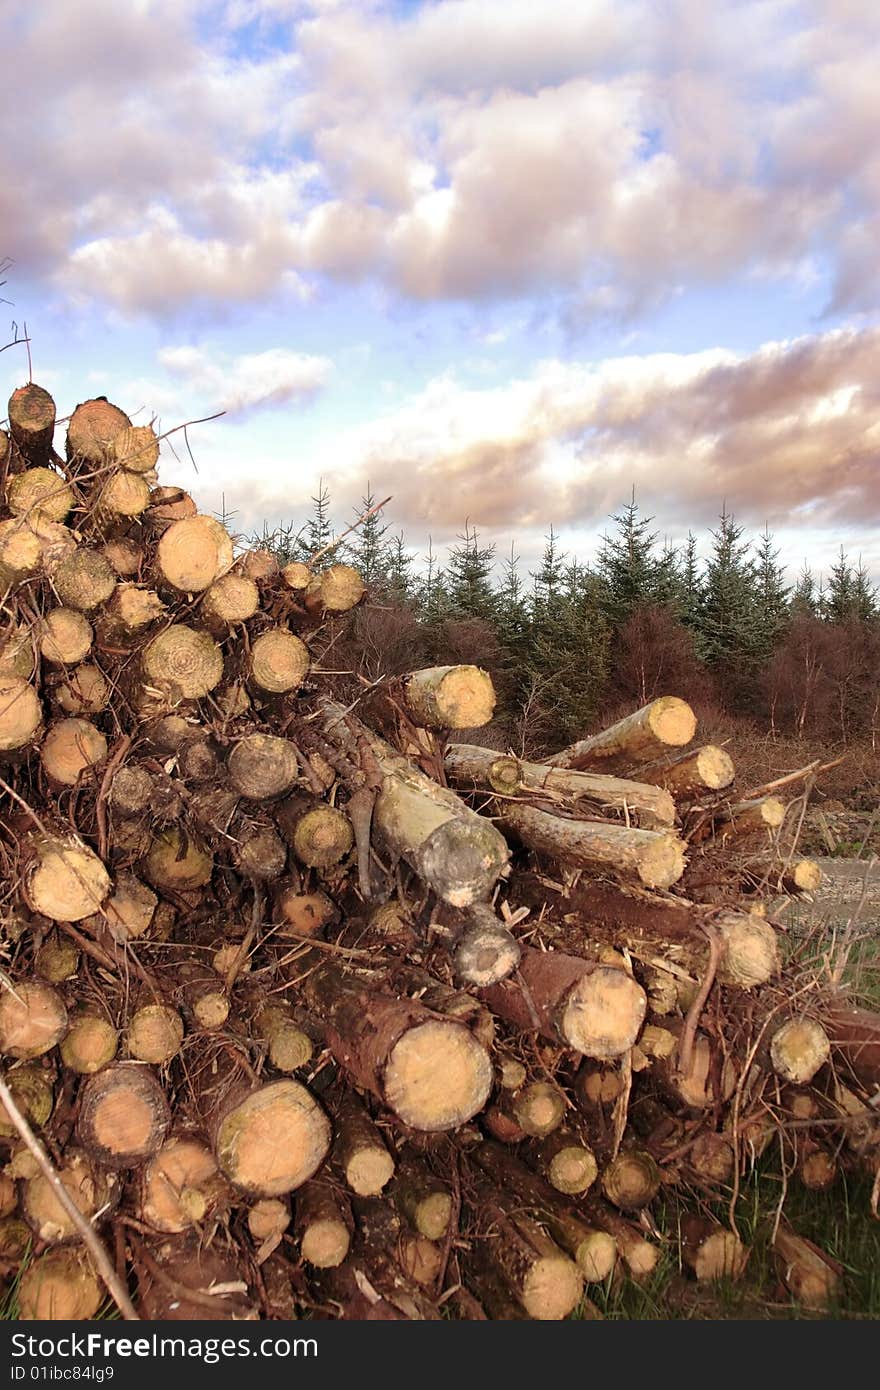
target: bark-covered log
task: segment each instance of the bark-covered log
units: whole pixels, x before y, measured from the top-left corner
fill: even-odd
[[[56,415],[55,403],[48,391],[37,385],[30,383],[13,391],[8,404],[8,420],[10,433],[22,458],[31,466],[38,466],[48,461],[52,448]]]
[[[319,963],[303,982],[304,997],[327,1027],[327,1042],[340,1064],[357,1084],[388,1105],[405,1124],[416,1130],[439,1131],[460,1126],[483,1108],[492,1085],[492,1067],[487,1050],[464,1023],[438,1016],[418,1001],[383,993],[372,974],[358,975],[333,963]]]
[[[685,845],[674,833],[636,829],[604,822],[578,820],[555,815],[533,806],[507,801],[497,801],[494,808],[499,823],[530,848],[548,855],[555,860],[578,868],[611,869],[625,876],[635,876],[648,888],[668,888],[682,877],[685,866]]]
[[[343,1193],[329,1177],[323,1175],[305,1183],[297,1190],[295,1198],[294,1231],[303,1259],[318,1269],[336,1268],[344,1261],[349,1251],[354,1224],[348,1200]]]
[[[714,745],[706,745],[695,750],[690,750],[658,766],[642,769],[639,775],[644,781],[662,787],[675,798],[681,800],[697,799],[724,790],[732,784],[735,774],[734,762],[725,749]]]
[[[829,1007],[828,1022],[832,1044],[855,1074],[868,1086],[880,1087],[880,1014],[839,1001]]]
[[[510,796],[522,793],[544,793],[550,801],[559,803],[563,808],[583,814],[588,811],[634,818],[642,828],[653,829],[673,826],[675,818],[675,807],[671,795],[661,787],[598,773],[579,772],[523,760],[474,745],[453,743],[446,749],[444,766],[451,783],[463,789],[478,788]]]
[[[488,673],[473,665],[441,666],[411,672],[402,678],[404,697],[408,711],[417,724],[430,728],[448,728],[453,729],[474,728],[487,724],[493,716],[496,699],[493,683]]]
[[[357,753],[357,739],[364,739],[378,767],[383,782],[374,806],[373,823],[391,853],[405,860],[443,900],[461,908],[488,896],[508,858],[508,848],[502,836],[489,821],[469,810],[457,795],[430,780],[365,727],[347,717],[343,707],[323,698],[320,702],[323,732],[341,751]]]
[[[738,1279],[744,1272],[748,1258],[748,1253],[736,1233],[719,1225],[711,1219],[688,1213],[683,1219],[681,1228],[682,1240],[682,1254],[685,1262],[693,1271],[699,1282],[711,1282],[721,1279]]]
[[[561,1045],[574,1048],[587,1056],[603,1059],[620,1056],[633,1045],[644,1020],[647,1000],[643,990],[624,970],[589,962],[557,952],[541,952],[525,947],[517,975],[480,992],[480,997],[509,1024],[523,1031],[535,1031]]]
[[[562,750],[547,760],[553,766],[578,769],[593,768],[616,772],[648,762],[675,748],[690,743],[696,731],[696,718],[686,702],[675,696],[662,696],[605,730]]]
[[[214,1152],[221,1171],[237,1188],[256,1196],[276,1196],[292,1191],[313,1176],[324,1159],[330,1146],[331,1128],[325,1112],[306,1087],[290,1078],[265,1084],[239,1100],[230,1099],[215,1125]]]
[[[395,1170],[395,1162],[378,1129],[356,1096],[349,1094],[342,1097],[336,1106],[332,1161],[352,1192],[360,1196],[378,1196],[391,1179]]]
[[[795,1300],[810,1309],[824,1310],[837,1299],[842,1289],[841,1268],[815,1245],[781,1224],[773,1241],[773,1250],[780,1276]]]
[[[96,1161],[115,1169],[139,1166],[158,1151],[165,1139],[171,1122],[170,1109],[163,1088],[154,1074],[138,1063],[116,1062],[88,1078],[80,1092],[77,1134],[81,1144]]]
[[[37,981],[18,981],[14,989],[4,988],[0,993],[0,1053],[19,1059],[29,1059],[42,1056],[63,1039],[69,1026],[68,1015],[62,997],[51,987]]]

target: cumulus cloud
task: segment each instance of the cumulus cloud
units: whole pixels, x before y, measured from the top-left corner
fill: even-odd
[[[120,6],[111,0],[45,0],[37,17],[21,0],[12,0],[0,18],[0,40],[16,55],[15,74],[0,94],[0,118],[28,135],[5,145],[0,210],[7,250],[27,272],[53,273],[65,293],[103,299],[129,312],[168,314],[187,305],[264,300],[316,277],[375,278],[402,295],[423,299],[534,294],[555,285],[586,296],[611,283],[622,306],[650,305],[679,285],[751,271],[786,275],[809,254],[825,257],[836,279],[834,308],[876,307],[880,286],[869,252],[880,214],[876,6],[818,0],[675,1],[661,8],[645,0],[544,0],[443,0],[407,9],[361,0],[154,0],[148,5]]]
[[[189,397],[203,403],[211,410],[222,410],[232,415],[259,408],[277,407],[292,402],[302,402],[311,398],[324,387],[332,369],[329,359],[278,348],[234,357],[195,346],[180,346],[161,349],[158,354],[159,364],[185,387]]]
[[[495,389],[467,390],[449,376],[436,379],[407,403],[333,439],[332,448],[311,452],[312,473],[326,476],[334,493],[354,497],[364,478],[394,497],[393,512],[409,532],[453,535],[466,518],[490,533],[543,531],[548,525],[595,528],[635,489],[642,504],[670,526],[685,512],[687,524],[713,521],[724,503],[746,522],[781,527],[863,527],[880,522],[880,392],[875,373],[880,330],[839,331],[767,345],[746,356],[720,350],[611,359],[598,364],[545,361],[532,375]],[[284,498],[275,491],[269,473],[250,490],[246,504],[270,516],[284,511]]]

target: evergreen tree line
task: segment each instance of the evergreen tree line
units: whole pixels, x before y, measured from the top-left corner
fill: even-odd
[[[731,713],[747,714],[775,730],[838,740],[880,736],[880,602],[862,562],[853,563],[843,550],[824,582],[818,584],[807,565],[790,584],[769,529],[753,540],[725,509],[701,559],[695,534],[679,546],[663,543],[634,498],[619,510],[590,562],[563,552],[551,527],[538,568],[524,572],[514,549],[499,563],[496,548],[468,524],[442,562],[430,549],[419,565],[401,533],[391,533],[369,488],[357,515],[368,514],[331,555],[358,567],[369,587],[372,603],[356,614],[350,638],[361,673],[372,679],[428,662],[473,661],[491,670],[500,692],[499,716],[509,740],[528,752],[574,739],[623,704],[642,703],[662,693],[678,693],[696,703],[710,701]],[[299,528],[291,523],[248,536],[247,543],[273,549],[281,562],[308,559],[332,543],[329,493],[321,484],[311,514]]]

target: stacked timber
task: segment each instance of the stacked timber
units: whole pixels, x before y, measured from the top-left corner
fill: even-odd
[[[280,563],[267,551],[246,551],[181,488],[158,483],[159,438],[102,397],[71,413],[63,455],[55,452],[55,402],[33,384],[14,392],[0,446],[0,785],[4,959],[0,995],[0,1275],[17,1289],[21,1317],[92,1319],[110,1298],[127,1317],[436,1319],[446,1307],[462,1318],[545,1319],[595,1315],[588,1286],[652,1273],[663,1237],[649,1211],[662,1195],[698,1194],[681,1232],[682,1261],[698,1280],[740,1276],[748,1259],[735,1223],[736,1190],[756,1154],[781,1148],[806,1187],[829,1187],[847,1165],[877,1172],[880,1144],[872,1096],[880,1080],[880,1020],[806,978],[766,909],[776,894],[814,891],[817,868],[791,851],[784,798],[814,767],[739,793],[728,750],[699,742],[687,701],[667,695],[539,763],[455,739],[492,718],[496,695],[486,671],[461,664],[414,671],[372,694],[321,669],[347,615],[367,598],[360,574],[343,563]],[[814,1306],[835,1296],[841,1271],[784,1223],[777,1223],[774,1254],[791,1295]],[[729,1196],[734,1220],[719,1226],[706,1203]]]

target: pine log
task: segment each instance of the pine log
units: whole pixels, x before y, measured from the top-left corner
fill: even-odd
[[[307,1064],[313,1055],[314,1047],[311,1039],[296,1023],[288,1007],[279,1003],[271,1003],[260,1008],[255,1015],[255,1028],[259,1037],[266,1042],[268,1060],[276,1070],[286,1073],[292,1072]]]
[[[13,990],[5,986],[0,993],[0,1052],[17,1059],[29,1059],[41,1056],[61,1041],[68,1029],[68,1014],[60,994],[48,985],[35,981],[17,981]]]
[[[395,1162],[378,1129],[357,1097],[349,1093],[341,1098],[335,1109],[334,1141],[331,1156],[333,1164],[344,1178],[351,1191],[360,1196],[377,1196],[390,1181],[395,1171]]]
[[[30,383],[13,391],[8,403],[8,420],[10,433],[22,458],[31,466],[41,465],[48,461],[52,450],[56,415],[55,403],[51,395],[40,386]]]
[[[99,1213],[104,1214],[119,1198],[122,1182],[117,1174],[103,1171],[93,1165],[85,1154],[69,1149],[65,1154],[63,1163],[57,1170],[60,1181],[77,1208],[92,1225],[96,1224]],[[22,1183],[21,1209],[23,1215],[39,1239],[51,1246],[78,1240],[79,1233],[70,1215],[62,1205],[50,1181],[41,1171]]]
[[[824,1310],[838,1298],[842,1288],[840,1267],[811,1242],[780,1225],[773,1242],[773,1249],[780,1275],[786,1287],[796,1300],[811,1309]]]
[[[354,847],[353,827],[347,815],[336,807],[321,803],[311,807],[299,798],[292,798],[280,804],[275,811],[275,817],[282,834],[300,863],[312,868],[327,869],[339,863]]]
[[[0,678],[17,677],[28,682],[33,675],[35,666],[34,643],[29,628],[23,624],[10,623],[0,637]]]
[[[144,874],[151,883],[160,890],[176,892],[204,887],[210,881],[213,869],[212,858],[197,840],[176,827],[172,827],[155,835],[143,865]]]
[[[411,1159],[402,1161],[396,1176],[394,1186],[394,1199],[398,1208],[419,1235],[430,1241],[441,1241],[447,1236],[453,1216],[454,1206],[452,1195],[447,1184],[416,1162]]]
[[[346,612],[358,605],[364,596],[366,589],[363,578],[359,571],[350,565],[339,563],[328,567],[317,574],[310,574],[305,593],[305,606],[307,611],[324,612]]]
[[[254,581],[241,574],[228,573],[213,582],[205,591],[201,606],[201,614],[208,623],[216,623],[220,628],[246,622],[258,611],[260,600],[259,589]]]
[[[488,673],[473,665],[435,667],[411,672],[403,678],[403,692],[408,711],[417,724],[430,728],[474,728],[487,724],[492,718],[496,701],[493,683]]]
[[[687,703],[675,696],[662,696],[607,729],[560,751],[546,761],[553,766],[577,769],[596,767],[609,771],[623,770],[652,760],[674,748],[690,743],[696,730],[696,718]]]
[[[731,805],[715,823],[715,834],[722,840],[738,837],[773,834],[782,826],[786,811],[786,804],[775,796],[769,795],[760,798]]]
[[[280,569],[278,558],[270,551],[259,547],[245,552],[240,556],[237,562],[237,569],[245,577],[258,584],[265,584],[270,583],[279,575]]]
[[[248,1231],[259,1249],[256,1258],[258,1265],[279,1244],[290,1223],[291,1215],[289,1203],[286,1198],[268,1197],[257,1200],[250,1208],[248,1214]]]
[[[0,522],[0,588],[4,591],[12,589],[39,571],[42,559],[42,551],[40,540],[30,519],[18,517]]]
[[[558,1130],[565,1116],[566,1104],[564,1093],[557,1087],[547,1082],[530,1082],[504,1100],[501,1108],[509,1110],[523,1134],[535,1138],[542,1138]]]
[[[143,550],[133,539],[123,537],[107,541],[101,548],[101,553],[108,562],[115,574],[121,578],[128,579],[138,576],[143,560]]]
[[[712,1282],[723,1278],[736,1280],[743,1274],[748,1258],[748,1253],[736,1233],[707,1218],[694,1214],[686,1214],[681,1221],[681,1245],[682,1257],[701,1283]]]
[[[685,866],[685,845],[675,834],[635,829],[603,822],[570,819],[554,815],[532,806],[498,800],[494,809],[499,822],[530,848],[546,854],[558,861],[579,868],[612,869],[625,875],[634,874],[646,887],[667,888],[681,879]]]
[[[465,907],[488,896],[510,853],[502,836],[489,821],[469,810],[457,795],[421,774],[405,759],[329,699],[319,701],[324,733],[340,750],[358,757],[357,740],[362,738],[376,762],[383,782],[374,807],[373,824],[393,855],[404,859],[439,897],[454,906]]]
[[[517,967],[521,958],[521,949],[511,932],[495,915],[492,909],[485,904],[477,903],[463,913],[464,929],[456,944],[454,956],[457,977],[464,983],[480,988],[495,984],[508,977]]]
[[[156,468],[159,456],[159,440],[152,425],[122,427],[113,438],[108,452],[117,466],[135,474],[149,474]]]
[[[68,1030],[60,1044],[60,1055],[65,1065],[77,1074],[90,1075],[98,1071],[116,1057],[118,1043],[118,1031],[106,1017],[90,1010],[84,1010],[73,1015],[70,1019]]]
[[[135,1060],[156,1065],[165,1065],[179,1052],[184,1036],[184,1023],[178,1011],[166,1005],[156,1004],[146,1004],[137,1009],[131,1017],[126,1034],[126,1044],[129,1055]]]
[[[474,745],[454,743],[447,748],[444,759],[446,773],[453,785],[463,788],[479,788],[511,796],[522,792],[545,793],[554,801],[558,800],[565,809],[575,812],[588,808],[601,814],[620,814],[634,817],[642,828],[655,829],[673,826],[675,818],[675,807],[671,796],[664,788],[596,773],[580,772],[522,760]]]
[[[94,633],[91,625],[81,613],[71,609],[55,608],[48,612],[45,617],[43,630],[39,643],[41,655],[48,663],[58,665],[75,665],[84,660],[91,650]]]
[[[57,787],[75,786],[84,772],[106,760],[108,749],[107,740],[98,728],[88,720],[73,717],[58,721],[48,730],[40,749],[40,760],[49,781]]]
[[[684,800],[703,798],[708,794],[724,790],[732,784],[735,776],[734,762],[723,748],[713,745],[706,745],[695,750],[689,750],[659,766],[642,769],[639,775],[644,781],[665,788],[675,799]]]
[[[483,1108],[493,1082],[489,1054],[464,1023],[438,1016],[418,1001],[384,994],[370,974],[360,976],[332,962],[319,962],[302,983],[303,997],[327,1026],[327,1042],[337,1060],[357,1085],[383,1101],[411,1129],[432,1132],[458,1127]]]
[[[158,902],[157,896],[131,872],[121,871],[117,875],[114,887],[103,908],[106,924],[114,938],[125,941],[139,938],[148,932],[155,915]]]
[[[220,1169],[237,1188],[255,1196],[277,1196],[295,1189],[314,1175],[326,1156],[331,1140],[330,1124],[323,1110],[307,1088],[290,1078],[267,1083],[238,1101],[232,1098],[225,1105],[215,1133],[214,1150]]]
[[[113,593],[117,582],[116,577],[108,561],[100,552],[78,546],[68,552],[52,570],[51,579],[56,595],[63,606],[87,613],[98,608],[109,600]]]
[[[880,1013],[853,1007],[847,1002],[834,1001],[827,1010],[827,1022],[833,1046],[860,1080],[868,1087],[880,1088]]]
[[[162,1087],[153,1073],[135,1062],[115,1062],[88,1078],[81,1090],[76,1130],[80,1142],[89,1154],[99,1162],[115,1169],[138,1166],[157,1152],[165,1140],[171,1121],[170,1109]]]
[[[325,1174],[303,1184],[297,1191],[295,1199],[294,1230],[303,1259],[318,1269],[335,1268],[342,1264],[348,1254],[354,1225],[349,1204],[344,1195]]]
[[[67,458],[83,473],[109,461],[113,456],[113,447],[116,437],[131,426],[130,418],[120,409],[108,401],[106,397],[99,397],[79,404],[74,411],[68,424],[66,439]]]
[[[37,693],[28,681],[17,676],[1,676],[0,681],[0,752],[15,752],[26,747],[37,738],[42,722],[42,710]]]
[[[299,878],[275,886],[273,893],[275,920],[284,923],[294,935],[306,937],[319,936],[325,927],[334,917],[336,910],[332,901],[322,892],[303,894],[300,889]]]
[[[90,1320],[95,1317],[105,1297],[105,1291],[84,1248],[77,1246],[48,1249],[33,1261],[22,1273],[18,1291],[19,1317],[26,1321],[60,1320],[65,1322]]]
[[[36,954],[34,960],[35,971],[41,978],[51,984],[59,984],[76,976],[80,960],[80,953],[72,942],[54,935],[45,941]]]
[[[781,892],[794,895],[815,893],[821,886],[824,877],[820,867],[814,859],[803,858],[794,861],[783,869],[776,881]]]
[[[233,747],[228,760],[228,771],[231,784],[240,795],[250,800],[269,800],[288,794],[299,776],[299,765],[295,745],[286,739],[266,734],[249,734]]]
[[[157,569],[161,580],[180,592],[194,594],[204,591],[232,567],[234,557],[231,538],[225,528],[213,518],[203,515],[195,515],[172,523],[161,537],[156,554]]]
[[[13,516],[33,517],[38,512],[45,520],[64,523],[74,504],[74,493],[61,476],[49,467],[27,468],[10,479],[7,489],[6,504]]]
[[[284,694],[297,690],[302,684],[309,669],[310,657],[308,649],[300,638],[280,627],[268,631],[256,638],[251,646],[249,675],[251,683],[259,692],[271,695]]]
[[[834,1185],[839,1175],[838,1166],[835,1156],[815,1140],[806,1135],[800,1135],[796,1141],[797,1171],[799,1179],[803,1186],[811,1191],[825,1191]]]
[[[38,1065],[9,1069],[5,1075],[6,1084],[16,1106],[33,1127],[40,1129],[50,1120],[54,1105],[54,1094],[50,1076]],[[7,1138],[18,1137],[18,1131],[0,1100],[0,1137]]]
[[[95,493],[95,514],[98,525],[107,530],[112,529],[112,523],[124,519],[137,517],[147,510],[151,499],[150,487],[145,478],[134,472],[121,469],[113,473],[103,484],[98,486]]]
[[[223,653],[208,633],[175,623],[161,632],[144,648],[141,658],[144,682],[162,697],[172,702],[199,699],[210,692],[220,682],[223,672]]]
[[[543,1138],[534,1151],[534,1162],[555,1190],[566,1195],[581,1195],[591,1188],[598,1176],[598,1167],[595,1155],[574,1130],[563,1127]]]
[[[497,1273],[512,1296],[531,1318],[539,1320],[558,1320],[568,1317],[579,1304],[583,1295],[583,1276],[578,1267],[547,1234],[538,1222],[516,1210],[508,1210],[500,1189],[491,1183],[475,1180],[472,1193],[468,1191],[468,1200],[480,1234],[487,1238],[476,1242],[481,1256]]]
[[[532,1216],[544,1226],[563,1251],[573,1259],[583,1277],[589,1281],[601,1281],[611,1273],[617,1255],[613,1237],[584,1223],[541,1178],[530,1172],[512,1155],[494,1143],[484,1141],[470,1155],[502,1191],[517,1199]]]
[[[224,1198],[225,1189],[213,1155],[204,1144],[191,1137],[180,1135],[168,1139],[143,1169],[139,1194],[139,1217],[156,1231],[169,1234],[181,1233],[202,1222],[215,1211]]]
[[[831,1047],[827,1033],[817,1020],[804,1016],[790,1019],[775,1030],[770,1039],[770,1056],[773,1069],[783,1080],[798,1085],[807,1085],[830,1058]]]
[[[603,1059],[621,1056],[633,1045],[644,1020],[647,1001],[643,990],[624,970],[592,963],[558,952],[543,952],[524,947],[518,974],[480,992],[481,999],[505,1021],[521,1031],[537,1031],[559,1045],[571,1047],[588,1056]]]
[[[661,1182],[661,1173],[653,1158],[646,1152],[632,1150],[620,1152],[603,1170],[601,1184],[605,1197],[619,1209],[626,1212],[638,1210],[649,1204],[658,1193]]]
[[[308,565],[300,561],[292,561],[281,569],[281,576],[285,585],[289,588],[297,592],[306,590],[312,578],[312,574]]]
[[[603,1203],[592,1199],[587,1209],[591,1221],[614,1238],[618,1252],[635,1280],[641,1280],[653,1273],[660,1257],[660,1250],[643,1237],[624,1215]]]
[[[104,645],[130,647],[142,640],[145,629],[165,615],[166,608],[156,591],[131,582],[124,582],[117,585],[99,618],[99,629]]]
[[[55,689],[55,699],[64,713],[72,715],[93,715],[102,712],[110,702],[110,686],[100,669],[94,664],[86,663],[69,673],[65,681]]]

